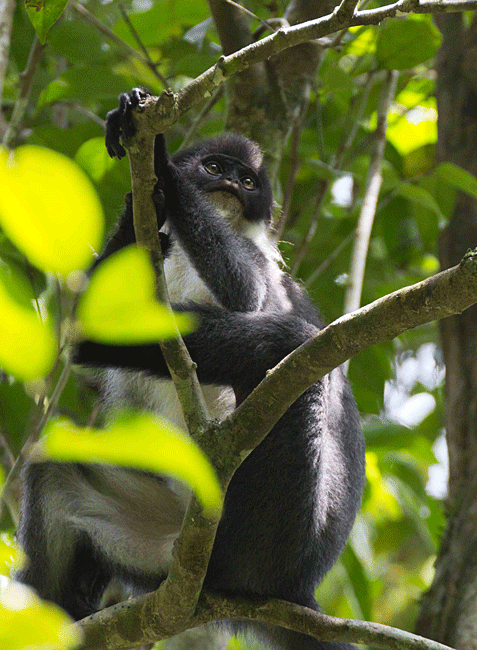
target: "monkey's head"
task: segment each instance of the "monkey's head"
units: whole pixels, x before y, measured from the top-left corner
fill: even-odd
[[[235,226],[243,218],[249,222],[264,222],[269,224],[272,218],[273,198],[270,184],[263,165],[263,155],[259,147],[249,139],[235,134],[226,134],[216,139],[203,141],[194,147],[176,155],[173,160],[188,176],[199,189],[203,191],[219,212]]]

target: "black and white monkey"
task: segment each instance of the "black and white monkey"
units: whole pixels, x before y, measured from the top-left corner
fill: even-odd
[[[203,143],[169,158],[162,134],[155,141],[156,200],[158,223],[166,257],[165,272],[173,306],[197,313],[199,328],[184,338],[197,370],[212,417],[223,419],[264,377],[268,370],[322,328],[322,322],[302,288],[280,269],[269,231],[273,198],[258,146],[240,135],[227,135]],[[337,559],[346,542],[360,504],[364,477],[364,448],[355,401],[340,369],[336,369],[306,391],[290,408],[236,472],[229,486],[205,582],[206,588],[226,594],[279,598],[317,609],[313,591]],[[188,495],[168,479],[123,468],[47,462],[28,464],[24,472],[24,496],[19,536],[30,562],[18,577],[79,619],[95,611],[108,584],[114,577],[130,585],[134,594],[155,589],[166,575]],[[183,426],[183,419],[158,345],[111,346],[85,341],[77,348],[76,362],[103,369],[103,393],[106,404],[126,403],[153,410]],[[229,624],[235,629],[249,629],[267,647],[282,650],[341,650],[347,644],[323,643],[298,633],[251,623]],[[125,153],[118,139],[134,132],[131,113],[147,93],[136,89],[120,96],[120,107],[108,114],[106,145],[111,156],[122,157]],[[119,224],[97,263],[135,240],[130,195]]]

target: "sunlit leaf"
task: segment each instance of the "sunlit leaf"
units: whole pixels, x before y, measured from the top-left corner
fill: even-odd
[[[221,505],[221,491],[214,471],[203,453],[187,435],[169,423],[150,413],[125,412],[103,430],[78,427],[69,420],[63,419],[48,423],[40,445],[46,456],[62,461],[112,463],[175,476],[189,485],[195,492],[206,510],[210,512],[219,512]]]
[[[33,308],[18,303],[11,296],[0,279],[0,367],[8,373],[23,381],[31,380],[46,375],[51,368],[56,356],[56,345],[53,329],[51,325],[42,321]]]
[[[401,514],[401,508],[396,498],[388,489],[384,481],[379,467],[377,455],[373,452],[366,452],[366,476],[370,490],[370,496],[366,503],[366,509],[372,514],[376,521],[384,519],[397,519]]]
[[[73,626],[70,618],[58,607],[52,604],[41,601],[32,590],[18,583],[11,583],[6,590],[0,594],[0,647],[4,650],[69,650],[79,646],[82,637],[79,626]]]
[[[373,54],[376,50],[376,29],[374,26],[368,27],[358,26],[360,27],[351,27],[349,30],[350,34],[358,33],[356,37],[348,43],[346,44],[345,49],[346,53],[358,56],[362,56],[366,54]]]
[[[445,182],[469,194],[475,198],[477,198],[477,178],[469,172],[455,164],[451,163],[441,163],[436,169],[436,174]]]
[[[145,251],[134,245],[120,250],[100,264],[92,276],[90,284],[80,301],[78,309],[78,325],[82,334],[95,341],[123,344],[151,342],[174,336],[176,323],[182,332],[190,331],[193,322],[185,315],[179,314],[174,318],[165,307],[155,300],[155,279],[151,264]]]
[[[0,182],[2,189],[0,196],[0,224],[8,236],[34,265],[46,272],[54,272],[64,276],[75,270],[87,267],[93,259],[93,250],[98,250],[101,244],[103,228],[103,218],[101,205],[90,181],[85,174],[73,161],[56,152],[36,146],[24,146],[11,153],[4,149],[0,151]]]
[[[7,534],[0,534],[0,574],[8,577],[11,575],[13,567],[18,566],[23,559],[23,554],[19,548]]]
[[[45,43],[47,33],[51,26],[56,22],[63,12],[69,0],[25,0],[25,5],[29,17],[33,25],[41,43]]]
[[[108,154],[105,146],[103,137],[98,137],[85,141],[78,150],[75,156],[75,161],[96,181],[100,181],[108,170],[115,165],[115,161]]]
[[[442,40],[439,30],[431,22],[420,17],[411,17],[403,20],[386,21],[380,29],[377,44],[376,57],[379,67],[390,70],[404,70],[415,66],[428,60],[436,54]]]
[[[391,142],[401,155],[405,155],[427,144],[432,144],[437,142],[437,113],[431,115],[426,113],[430,119],[425,119],[411,123],[406,116],[390,115],[389,121],[389,125],[386,132],[387,139]]]

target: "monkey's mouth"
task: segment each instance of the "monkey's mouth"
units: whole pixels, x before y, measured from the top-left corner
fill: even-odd
[[[243,196],[240,187],[238,183],[225,180],[222,180],[214,186],[207,190],[207,194],[217,193],[221,193],[228,194],[234,196],[243,206]]]
[[[227,222],[236,227],[243,218],[244,213],[244,209],[239,197],[234,193],[228,190],[220,189],[215,189],[207,193],[207,197],[208,199],[217,211]]]

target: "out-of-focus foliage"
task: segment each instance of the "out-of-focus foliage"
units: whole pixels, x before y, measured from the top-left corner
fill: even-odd
[[[71,420],[63,419],[51,420],[47,425],[40,443],[41,452],[45,457],[61,461],[80,462],[113,463],[117,465],[131,466],[147,471],[152,471],[173,476],[188,484],[195,491],[207,512],[220,512],[222,498],[221,490],[214,472],[202,451],[178,428],[150,413],[126,412],[120,414],[103,429],[79,428]],[[134,439],[134,447],[129,443]]]
[[[398,89],[389,117],[382,186],[368,254],[362,305],[437,272],[436,243],[451,213],[457,190],[477,196],[477,180],[456,166],[436,164],[437,114],[434,96],[435,78],[432,61],[441,37],[429,16],[399,18],[375,27],[355,27],[343,36],[340,46],[325,53],[299,137],[300,164],[281,250],[291,273],[302,280],[328,321],[341,315],[349,268],[349,257],[369,164],[379,97],[389,68],[400,69]],[[430,325],[407,333],[395,341],[376,346],[352,359],[348,372],[363,419],[368,453],[367,485],[360,514],[344,555],[319,589],[320,604],[331,614],[366,618],[412,630],[420,593],[431,583],[433,560],[444,523],[439,500],[445,489],[445,479],[433,479],[443,432],[442,367],[435,326]],[[139,2],[128,0],[122,3],[159,74],[154,73],[144,59],[132,28],[122,19],[117,3],[100,3],[90,0],[83,5],[116,36],[140,53],[132,57],[130,50],[79,16],[72,4],[47,33],[48,46],[36,72],[21,142],[50,148],[77,162],[90,178],[101,199],[108,230],[116,220],[130,185],[128,161],[109,160],[103,146],[103,122],[107,111],[116,106],[118,93],[141,84],[157,94],[164,88],[161,78],[176,90],[217,61],[221,47],[204,0]],[[0,287],[6,273],[15,279],[13,291],[5,282],[5,298],[27,308],[33,301],[39,314],[49,313],[63,345],[70,297],[59,293],[57,280],[32,266],[4,235],[0,235]],[[50,395],[65,365],[61,356],[45,382],[33,387],[4,374],[0,386],[0,431],[15,456],[39,418],[39,403]],[[3,98],[5,117],[9,120],[17,94],[18,75],[25,67],[35,31],[21,3],[17,3],[10,63]],[[58,411],[81,425],[89,424],[95,397],[94,386],[71,375],[58,401]],[[195,127],[194,139],[216,135],[223,129],[227,104],[222,97]],[[189,112],[166,136],[173,152],[194,123],[201,106]],[[281,201],[292,167],[288,150],[283,160],[276,197]],[[247,0],[243,3],[265,20],[273,15],[262,1]],[[59,199],[69,217],[74,203],[84,202],[83,190]],[[8,453],[0,456],[7,474]],[[281,15],[285,3],[278,3],[276,15]],[[246,647],[235,639],[230,648]]]
[[[192,320],[185,315],[179,313],[175,318],[164,305],[158,303],[155,298],[155,276],[146,252],[133,245],[120,250],[103,262],[93,273],[88,289],[81,297],[78,307],[76,324],[82,336],[91,340],[118,344],[147,343],[174,336],[177,327],[184,333],[192,330]]]

